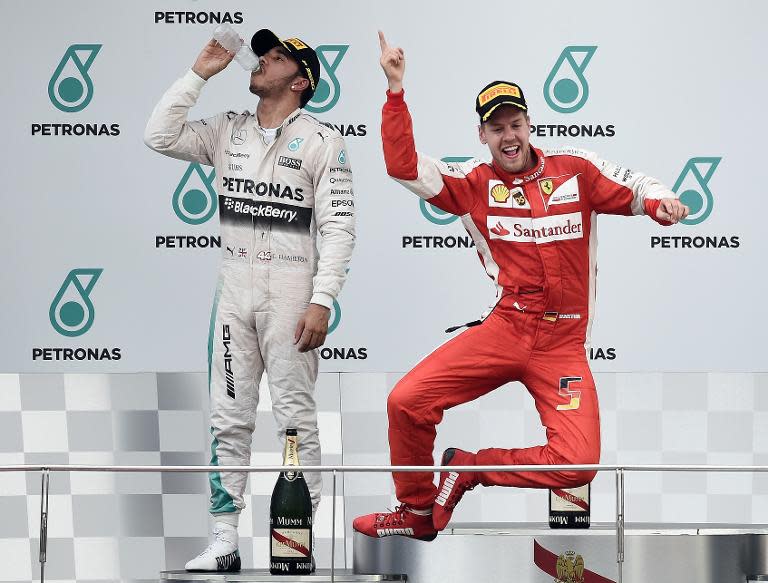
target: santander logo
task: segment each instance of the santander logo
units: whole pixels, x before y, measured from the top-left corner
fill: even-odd
[[[539,217],[519,217],[487,216],[487,226],[491,240],[496,239],[520,243],[533,243],[540,244],[549,242],[583,238],[584,235],[581,212]]]
[[[494,225],[494,227],[490,229],[491,232],[500,237],[510,234],[510,231],[505,228],[501,223],[502,222],[497,222],[495,227]]]

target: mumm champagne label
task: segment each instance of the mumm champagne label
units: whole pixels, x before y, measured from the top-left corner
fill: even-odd
[[[585,485],[580,487],[569,489],[552,489],[551,502],[551,510],[556,511],[571,511],[575,512],[582,511],[589,511],[589,486]]]
[[[309,548],[311,532],[309,528],[274,528],[272,531],[272,556],[283,558],[310,558],[310,552]]]
[[[291,435],[286,436],[285,453],[284,465],[289,466],[294,466],[299,465],[298,451],[297,440],[297,436]],[[292,481],[296,478],[297,472],[285,472],[286,480]]]
[[[550,489],[549,527],[554,528],[588,528],[590,524],[590,485],[585,485],[580,487],[568,489]]]

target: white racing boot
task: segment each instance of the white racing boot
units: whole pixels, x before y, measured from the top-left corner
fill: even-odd
[[[198,556],[186,563],[185,567],[186,571],[197,571],[230,572],[241,571],[241,561],[238,548],[238,533],[235,527],[226,523],[216,522],[213,527],[213,540],[205,550]]]

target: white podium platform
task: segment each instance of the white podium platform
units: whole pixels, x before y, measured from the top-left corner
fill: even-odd
[[[404,573],[410,583],[464,583],[468,581],[532,583],[611,583],[619,581],[615,524],[594,524],[587,530],[554,530],[543,524],[452,524],[431,543],[394,536],[377,540],[355,532],[353,558],[354,573]],[[768,525],[670,524],[626,523],[622,582],[629,583],[741,583],[768,579]]]

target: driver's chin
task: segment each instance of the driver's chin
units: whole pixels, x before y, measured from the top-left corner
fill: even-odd
[[[257,81],[253,79],[252,78],[249,87],[249,91],[253,94],[257,95],[258,97],[263,91],[263,90],[259,85]]]
[[[517,173],[517,169],[518,165],[516,161],[515,162],[511,162],[508,160],[500,153],[497,161],[500,167],[505,171],[512,174]]]

